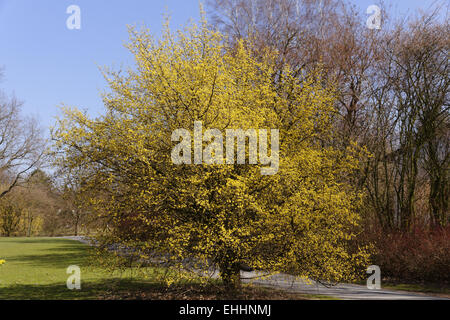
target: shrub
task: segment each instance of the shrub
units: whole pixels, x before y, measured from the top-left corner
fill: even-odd
[[[374,263],[380,266],[383,277],[395,281],[422,282],[433,282],[443,284],[450,284],[450,225],[445,228],[440,227],[432,229],[426,229],[422,227],[416,227],[412,232],[405,232],[395,231],[387,233],[377,232],[374,238],[374,243],[377,249],[374,258]]]

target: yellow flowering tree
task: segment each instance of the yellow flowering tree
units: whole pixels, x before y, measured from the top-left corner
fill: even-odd
[[[354,277],[368,259],[364,248],[354,248],[351,244],[356,232],[359,218],[354,209],[358,204],[359,195],[342,181],[357,165],[356,158],[329,146],[328,140],[332,136],[330,120],[335,96],[335,90],[322,79],[320,70],[310,75],[306,81],[298,81],[287,66],[280,73],[275,65],[275,52],[267,51],[263,59],[254,59],[248,43],[241,41],[233,48],[226,47],[223,35],[208,28],[204,19],[199,26],[194,24],[176,33],[171,32],[167,24],[161,39],[156,40],[145,30],[130,29],[131,40],[128,46],[135,58],[136,66],[126,71],[104,70],[111,90],[103,96],[107,112],[95,120],[75,108],[64,108],[65,114],[54,131],[54,138],[60,155],[58,163],[70,168],[83,168],[84,175],[79,177],[85,190],[89,192],[91,204],[108,220],[103,236],[107,241],[136,247],[146,259],[155,254],[159,260],[181,268],[218,268],[225,284],[232,287],[239,286],[239,273],[242,265],[271,272],[284,272],[329,281],[340,281]],[[179,128],[187,129],[194,137],[194,123],[201,121],[204,134],[211,127],[223,132],[227,129],[279,129],[279,161],[276,174],[262,175],[261,169],[268,166],[260,163],[249,164],[250,150],[245,148],[246,164],[228,164],[219,157],[226,152],[220,148],[206,149],[211,145],[204,141],[200,148],[210,151],[216,161],[212,164],[174,164],[171,157],[176,142],[172,142],[172,133]],[[194,150],[199,145],[189,142]]]

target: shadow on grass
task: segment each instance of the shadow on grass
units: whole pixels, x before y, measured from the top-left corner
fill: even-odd
[[[40,255],[22,255],[13,257],[8,259],[9,262],[17,262],[24,263],[32,267],[40,267],[47,268],[45,267],[60,268],[66,268],[71,265],[77,264],[81,265],[85,263],[87,258],[87,254],[78,254],[74,252],[70,252],[66,253],[58,254],[56,253]]]
[[[188,299],[221,298],[224,293],[218,286],[209,284],[205,286],[197,284],[177,284],[169,287],[159,282],[155,282],[137,281],[130,278],[114,278],[82,282],[80,290],[70,290],[62,283],[43,285],[14,285],[0,289],[0,300],[159,300]],[[226,296],[229,298],[233,299],[233,296]]]
[[[50,267],[61,268],[66,267],[72,264],[84,264],[92,253],[91,248],[86,248],[86,246],[75,245],[72,243],[67,243],[69,244],[53,248],[48,248],[40,250],[41,254],[17,255],[9,258],[8,261],[13,262],[18,262],[27,264],[33,267]]]
[[[154,290],[158,287],[156,284],[146,283],[137,283],[130,279],[107,279],[91,282],[81,282],[81,290],[69,290],[65,284],[33,285],[13,285],[8,287],[0,288],[0,300],[88,300],[97,299],[110,296],[115,294],[118,292],[134,292],[139,289],[148,290]]]
[[[27,244],[53,244],[57,245],[66,244],[74,244],[74,240],[72,240],[61,238],[30,238],[26,238],[0,237],[0,241],[2,239],[7,239],[6,243]]]
[[[115,278],[81,283],[81,290],[70,290],[63,284],[39,285],[15,285],[0,289],[0,300],[117,300],[232,300],[297,300],[322,299],[322,297],[309,296],[296,293],[289,293],[284,291],[245,285],[238,291],[227,291],[219,284],[212,283],[206,284],[176,284],[169,287],[158,282],[135,281],[129,278],[123,279]]]

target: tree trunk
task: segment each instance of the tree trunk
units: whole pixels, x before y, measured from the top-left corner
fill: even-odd
[[[78,211],[74,211],[73,209],[73,213],[75,217],[74,226],[74,236],[78,236],[78,229],[80,218],[80,213]]]
[[[230,291],[235,291],[239,289],[241,285],[240,272],[239,264],[235,263],[231,264],[232,263],[223,263],[221,267],[220,268],[220,274],[223,282],[226,289]]]

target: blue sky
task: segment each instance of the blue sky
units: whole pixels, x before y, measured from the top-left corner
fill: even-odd
[[[58,106],[63,104],[89,110],[94,116],[104,109],[99,94],[107,87],[98,67],[103,66],[111,66],[132,65],[132,58],[123,45],[128,39],[126,24],[144,24],[156,35],[160,34],[163,14],[167,8],[172,17],[172,27],[176,28],[185,24],[190,18],[198,19],[199,13],[198,0],[69,0],[0,0],[0,66],[4,66],[4,77],[0,83],[0,88],[9,95],[13,94],[24,102],[23,113],[35,115],[47,128],[54,123],[54,117],[59,113]],[[434,0],[394,0],[397,14],[411,12],[418,8],[428,8]],[[81,10],[81,30],[69,30],[66,26],[66,21],[69,16],[66,12],[67,7],[73,4],[78,5]],[[377,2],[376,0],[353,0],[364,13],[368,6]]]

